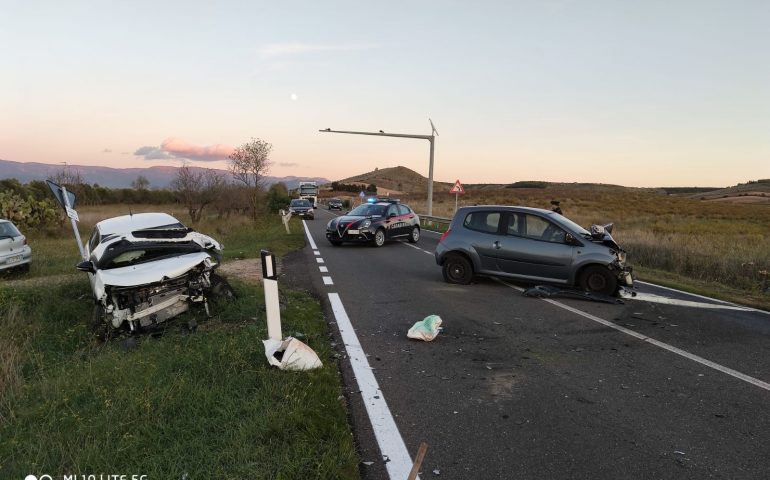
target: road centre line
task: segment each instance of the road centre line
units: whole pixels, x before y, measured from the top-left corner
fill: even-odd
[[[316,259],[317,263],[321,264],[324,263],[324,259],[320,257],[316,257]]]
[[[390,479],[406,479],[410,473],[413,463],[405,444],[387,404],[363,349],[338,293],[329,293],[328,296],[337,325],[342,339],[365,407]],[[308,241],[313,249],[317,249],[313,237],[303,219],[303,223]],[[332,278],[324,276],[324,284],[327,278]],[[324,261],[320,257],[317,261]],[[326,269],[322,265],[319,269]]]
[[[555,306],[571,312],[593,321],[621,332],[645,342],[653,345],[726,374],[734,377],[761,388],[770,391],[770,383],[765,382],[732,369],[721,365],[650,337],[608,321],[562,303],[548,298],[539,298],[542,300]],[[516,286],[494,277],[491,277],[496,281],[511,288],[520,292],[524,292],[524,289]]]
[[[770,315],[770,311],[761,310],[750,307],[746,307],[741,305],[726,301],[717,299],[710,297],[688,292],[652,283],[637,280],[636,283],[643,284],[670,291],[699,298],[716,302],[724,305],[728,305],[736,308],[742,310]]]
[[[322,273],[328,273],[328,268],[325,266],[319,266],[319,271]]]
[[[318,250],[314,250],[313,252],[315,256],[320,256],[320,252]]]
[[[333,281],[331,276],[322,276],[323,283],[326,285],[333,285]]]
[[[407,246],[414,248],[430,255],[434,255],[433,253],[416,246],[417,245],[410,244],[412,243],[400,242]]]

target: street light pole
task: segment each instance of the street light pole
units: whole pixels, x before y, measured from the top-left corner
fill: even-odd
[[[428,140],[430,144],[430,156],[428,182],[427,213],[428,217],[432,215],[433,178],[434,152],[435,137],[439,134],[429,118],[432,129],[431,135],[402,134],[394,133],[388,133],[381,131],[377,132],[343,131],[334,130],[327,128],[318,131],[322,133],[336,133],[362,135],[377,136],[405,138],[410,138]]]

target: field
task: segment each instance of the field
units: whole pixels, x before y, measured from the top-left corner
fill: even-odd
[[[459,205],[503,204],[550,208],[550,200],[558,198],[565,215],[581,225],[615,223],[613,236],[629,253],[629,260],[641,279],[770,310],[770,276],[770,205],[707,201],[694,198],[667,196],[656,190],[636,189],[603,185],[550,185],[546,188],[509,188],[469,190],[459,198]],[[450,193],[436,192],[434,196],[433,216],[452,217],[456,199]],[[403,200],[419,213],[426,211],[425,197],[420,194],[405,195]]]
[[[230,278],[239,298],[233,303],[218,304],[215,316],[209,319],[200,311],[192,311],[172,321],[162,333],[140,336],[135,344],[118,339],[105,343],[93,337],[88,325],[92,307],[87,277],[72,270],[78,254],[70,229],[28,234],[35,255],[29,276],[5,276],[0,282],[0,478],[23,478],[28,474],[143,474],[153,478],[315,478],[359,478],[358,461],[348,426],[339,373],[329,345],[327,328],[318,301],[304,293],[282,289],[284,332],[296,333],[320,355],[324,368],[310,372],[282,372],[267,365],[261,340],[267,338],[262,287],[257,283]],[[261,247],[271,249],[279,256],[305,245],[300,223],[292,224],[292,234],[287,236],[277,216],[255,222],[238,216],[228,219],[205,218],[198,229],[225,243],[226,264],[237,258],[258,258]],[[95,220],[123,213],[120,207],[81,208],[81,233],[86,239]],[[186,221],[182,212],[155,206],[144,210],[167,211]],[[194,319],[199,326],[194,333],[185,327]]]

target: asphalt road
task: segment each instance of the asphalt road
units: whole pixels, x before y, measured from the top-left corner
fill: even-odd
[[[484,278],[466,287],[446,284],[432,254],[439,236],[425,231],[416,247],[400,240],[380,248],[352,245],[334,247],[325,240],[325,224],[335,214],[318,208],[315,221],[305,222],[318,248],[316,255],[310,245],[285,260],[285,280],[316,292],[324,305],[337,344],[351,419],[363,462],[362,469],[365,479],[388,479],[387,458],[383,459],[364,402],[375,402],[358,386],[344,341],[340,337],[329,294],[338,294],[381,391],[373,398],[387,405],[409,455],[414,459],[421,441],[429,445],[420,477],[506,479],[545,478],[617,479],[622,478],[769,478],[770,472],[770,330],[770,315],[758,312],[673,305],[630,298],[621,306],[558,297],[547,301],[523,296],[514,284]],[[435,341],[428,343],[407,339],[406,330],[430,313],[442,316],[444,329]],[[702,303],[717,303],[648,285],[639,285],[640,293]],[[332,285],[324,283],[322,276],[331,276]]]

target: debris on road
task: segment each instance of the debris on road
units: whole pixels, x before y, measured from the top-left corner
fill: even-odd
[[[424,458],[427,451],[428,447],[427,443],[421,442],[418,452],[416,456],[415,461],[409,475],[408,476],[408,480],[415,480],[417,476]]]
[[[314,350],[302,342],[292,337],[287,337],[283,341],[272,339],[264,340],[265,352],[268,362],[282,370],[291,370],[295,371],[310,370],[322,367],[322,363]]]
[[[582,299],[612,304],[623,304],[624,302],[620,299],[612,296],[586,291],[568,288],[563,288],[547,285],[540,285],[529,288],[522,293],[526,296],[542,298],[547,297],[559,296]]]
[[[408,338],[416,339],[426,341],[431,341],[435,339],[441,329],[442,319],[437,315],[429,315],[419,322],[416,322],[409,330],[407,334]]]

